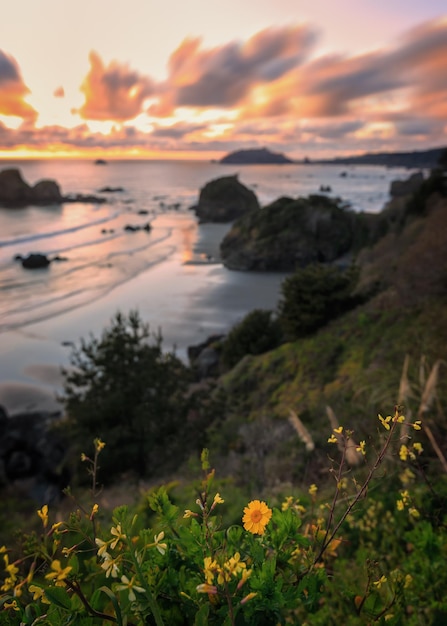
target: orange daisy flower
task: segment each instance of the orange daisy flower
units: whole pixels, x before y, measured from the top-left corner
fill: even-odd
[[[254,500],[249,503],[247,507],[244,508],[244,514],[242,519],[245,530],[246,530],[254,534],[263,534],[266,526],[269,522],[272,515],[272,511],[264,501]]]

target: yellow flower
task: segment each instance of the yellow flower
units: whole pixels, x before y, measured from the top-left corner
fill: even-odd
[[[92,520],[94,516],[98,513],[99,509],[99,505],[96,503],[95,503],[92,508],[90,516],[90,520]]]
[[[200,593],[204,593],[213,594],[213,595],[217,594],[217,590],[216,586],[205,583],[201,584],[200,584],[196,587],[196,591]]]
[[[105,558],[105,555],[108,555],[107,549],[108,547],[108,542],[104,542],[104,541],[98,538],[95,538],[95,542],[98,547],[99,545],[98,552],[98,556],[101,557]]]
[[[204,572],[206,583],[210,584],[213,582],[215,574],[219,569],[217,562],[210,557],[204,557]]]
[[[68,567],[62,568],[61,564],[59,560],[54,560],[51,564],[51,568],[53,571],[45,575],[46,580],[53,580],[57,586],[65,586],[65,580],[72,569],[69,565]]]
[[[39,600],[40,599],[43,603],[48,604],[50,604],[49,600],[46,598],[44,589],[43,588],[36,585],[30,585],[28,589],[29,589],[29,592],[33,594],[33,601]]]
[[[383,584],[387,582],[387,577],[384,575],[382,575],[380,579],[372,583],[378,589],[380,589]]]
[[[406,461],[408,457],[408,449],[406,445],[402,444],[399,451],[399,456],[402,461]]]
[[[333,429],[334,433],[339,434],[341,434],[343,431],[343,426],[338,426],[340,427],[336,428]]]
[[[86,454],[82,452],[81,455],[81,462],[85,462],[91,460],[85,455]]]
[[[415,421],[412,425],[415,431],[416,430],[421,430],[421,421],[419,420],[417,421]]]
[[[104,560],[102,564],[101,563],[101,568],[105,570],[106,576],[107,578],[111,576],[113,578],[117,578],[119,570],[116,560],[112,559],[108,553],[104,553]]]
[[[396,505],[398,510],[400,511],[404,510],[405,505],[404,504],[403,500],[397,500]]]
[[[419,454],[421,454],[423,452],[423,448],[421,444],[422,443],[416,442],[413,445],[413,449]]]
[[[142,587],[135,585],[135,576],[129,580],[127,576],[123,575],[121,578],[122,584],[117,584],[115,589],[119,591],[123,590],[128,591],[128,596],[130,601],[133,602],[136,600],[135,591],[139,593],[144,593],[145,590]]]
[[[391,416],[387,416],[386,418],[383,418],[379,413],[378,418],[386,430],[390,430],[390,426],[389,422],[392,420]]]
[[[111,534],[115,536],[115,538],[111,543],[110,545],[111,549],[115,549],[116,546],[120,540],[126,539],[126,535],[122,532],[121,524],[119,522],[116,527],[112,527],[111,530]]]
[[[256,597],[257,593],[255,592],[251,592],[241,600],[240,604],[242,605],[246,603],[255,597]]]
[[[328,439],[328,443],[337,443],[337,439],[333,433]]]
[[[420,517],[420,514],[418,510],[414,507],[410,507],[409,510],[409,515],[416,519]]]
[[[216,493],[215,497],[214,498],[212,507],[213,507],[217,504],[221,504],[224,503],[224,499],[222,498],[221,497],[219,493]]]
[[[247,507],[244,508],[243,523],[245,530],[246,530],[254,534],[263,534],[266,526],[269,522],[272,515],[272,511],[264,501],[254,500],[249,503]]]
[[[154,544],[158,551],[163,555],[165,554],[167,548],[167,544],[165,542],[161,543],[163,539],[165,534],[162,530],[158,535],[154,535]]]
[[[37,511],[38,516],[41,518],[43,525],[44,528],[46,528],[48,524],[48,505],[44,504],[41,509]]]
[[[185,518],[196,517],[198,516],[197,513],[195,513],[192,511],[188,509],[186,510],[185,511],[183,517]]]
[[[361,453],[362,455],[366,455],[366,444],[365,440],[361,440],[363,441],[360,441],[359,446],[356,447],[356,451]]]
[[[293,496],[287,496],[281,506],[282,511],[284,511],[288,510],[293,503],[293,499],[294,500]]]
[[[5,602],[3,605],[3,609],[7,609],[11,608],[16,611],[19,611],[20,609],[17,604],[16,600],[11,601],[13,602]]]
[[[315,496],[318,490],[318,488],[316,484],[311,484],[311,485],[308,490],[308,492],[311,496]]]
[[[99,438],[95,438],[94,441],[95,448],[98,453],[102,451],[106,444]]]

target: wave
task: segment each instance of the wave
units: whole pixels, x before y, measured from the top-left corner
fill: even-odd
[[[19,244],[26,243],[68,234],[92,227],[93,226],[103,224],[117,218],[120,214],[120,212],[116,212],[112,214],[96,220],[80,224],[67,228],[39,233],[28,234],[4,240],[0,240],[0,247],[13,246]]]

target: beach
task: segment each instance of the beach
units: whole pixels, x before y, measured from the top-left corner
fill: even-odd
[[[17,166],[31,185],[43,178],[56,179],[64,193],[98,194],[102,188],[121,186],[121,192],[104,194],[105,202],[98,204],[66,204],[43,207],[31,206],[18,209],[1,208],[2,231],[0,237],[0,402],[10,414],[31,410],[60,408],[54,398],[62,387],[61,367],[69,366],[72,347],[91,333],[98,337],[118,310],[126,313],[135,308],[154,333],[162,332],[164,351],[174,350],[186,362],[188,346],[200,343],[212,334],[224,334],[254,308],[276,309],[284,274],[228,271],[220,262],[219,245],[231,224],[199,224],[191,207],[197,200],[200,189],[206,182],[220,176],[238,174],[241,182],[253,190],[262,206],[281,196],[295,197],[319,192],[322,182],[330,187],[329,195],[342,198],[353,210],[380,211],[387,199],[390,181],[409,176],[408,170],[377,167],[352,167],[287,165],[283,166],[244,166],[238,171],[218,163],[126,161],[114,162],[98,168],[91,162],[45,161],[24,161],[19,163],[4,163],[3,167]],[[59,255],[67,259],[46,269],[27,271],[14,259],[17,255],[40,251],[50,256]],[[138,227],[138,232],[126,232],[128,224]],[[149,232],[142,228],[150,223]]]
[[[230,225],[216,224],[198,225],[193,213],[181,214],[172,213],[156,217],[154,228],[169,229],[171,235],[164,240],[156,257],[160,259],[145,271],[113,288],[99,299],[35,323],[22,326],[0,334],[0,402],[10,414],[26,411],[44,410],[55,411],[61,408],[55,397],[62,389],[61,367],[68,367],[72,345],[91,334],[99,336],[117,310],[127,313],[131,309],[137,309],[152,331],[162,333],[164,350],[173,351],[187,363],[187,347],[199,343],[214,334],[224,334],[249,311],[255,308],[275,309],[285,274],[252,274],[228,271],[219,261],[219,244]]]

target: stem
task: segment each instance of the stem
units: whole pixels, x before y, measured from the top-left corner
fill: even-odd
[[[343,523],[352,510],[367,491],[368,485],[377,469],[381,464],[390,444],[395,430],[398,424],[397,419],[392,422],[389,433],[384,445],[371,469],[370,469],[364,482],[353,501],[349,505],[335,526],[331,534],[325,538],[318,554],[314,561],[313,565],[315,565],[321,558],[328,546],[334,538]]]
[[[130,552],[133,563],[139,580],[144,587],[149,605],[157,626],[165,626],[162,618],[156,601],[147,583],[135,553],[132,549]]]
[[[88,613],[93,616],[98,618],[116,623],[118,623],[116,618],[107,614],[102,613],[95,610],[89,603],[87,599],[78,585],[74,581],[70,581],[66,580],[67,587],[68,587],[78,596]]]

